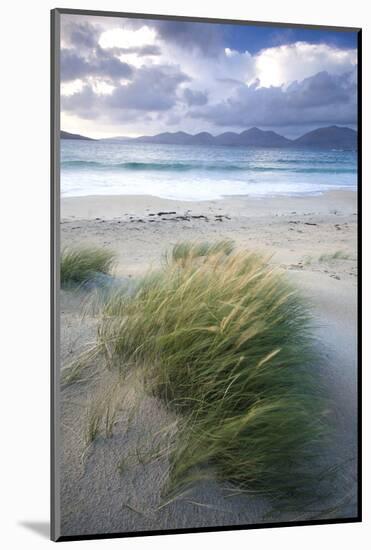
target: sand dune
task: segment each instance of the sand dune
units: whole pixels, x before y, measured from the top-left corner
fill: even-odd
[[[113,249],[118,255],[117,275],[134,278],[141,275],[151,266],[159,265],[166,249],[180,240],[233,238],[238,247],[262,250],[272,257],[270,261],[285,270],[312,302],[317,338],[325,358],[322,368],[330,396],[333,400],[332,420],[337,436],[325,459],[330,464],[343,463],[342,478],[334,488],[334,499],[329,504],[332,512],[326,512],[326,503],[321,503],[316,510],[295,513],[274,508],[268,500],[256,497],[226,498],[221,485],[208,483],[195,489],[190,495],[158,510],[160,492],[167,466],[166,459],[127,467],[120,473],[117,467],[124,455],[139,450],[145,452],[159,426],[169,422],[169,412],[155,399],[144,394],[139,385],[132,387],[120,412],[111,439],[98,437],[88,450],[84,451],[84,420],[90,397],[99,393],[99,377],[94,376],[80,383],[66,386],[61,393],[62,447],[61,490],[62,535],[244,524],[309,518],[323,513],[327,517],[355,517],[357,502],[351,490],[356,474],[356,411],[357,353],[356,349],[357,197],[353,191],[327,193],[317,197],[286,197],[262,199],[235,197],[218,201],[190,202],[171,201],[148,196],[63,198],[61,206],[61,245],[95,244]],[[80,320],[89,292],[80,290],[61,292],[62,360],[67,363],[95,338],[96,319],[89,313]]]

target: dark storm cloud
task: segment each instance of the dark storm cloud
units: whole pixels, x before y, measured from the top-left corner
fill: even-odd
[[[138,52],[135,52],[141,55],[145,55],[152,56],[161,55],[161,50],[158,46],[154,45],[147,45],[140,48],[138,48]],[[134,50],[134,48],[131,49]]]
[[[99,29],[89,24],[88,22],[78,25],[73,25],[70,32],[70,39],[73,44],[77,46],[84,46],[87,48],[91,48],[95,46],[98,40],[99,36]]]
[[[206,104],[208,100],[208,97],[206,93],[200,91],[194,90],[189,89],[191,88],[186,88],[185,90],[184,88],[183,96],[188,106],[201,106]]]
[[[84,58],[76,54],[74,50],[70,49],[61,49],[61,62],[60,66],[61,74],[61,81],[69,81],[84,77],[90,74],[91,70],[90,63]]]
[[[294,82],[286,89],[282,87],[258,87],[258,83],[239,87],[235,93],[225,101],[200,109],[194,109],[188,114],[193,118],[204,119],[218,126],[233,126],[242,128],[252,126],[273,126],[278,127],[309,123],[331,123],[352,124],[356,123],[356,90],[355,71],[339,75],[332,75],[326,72],[321,72],[300,82]]]
[[[99,115],[99,96],[93,92],[91,85],[87,84],[79,92],[69,96],[61,96],[61,105],[62,111],[68,111],[83,118],[93,120]]]
[[[127,111],[146,112],[150,111],[157,112],[166,111],[172,108],[178,100],[177,92],[179,84],[189,80],[188,76],[176,68],[167,66],[155,66],[151,67],[144,67],[137,69],[133,76],[133,80],[125,85],[119,85],[113,90],[112,94],[106,95],[95,94],[93,89],[90,85],[86,84],[81,91],[69,96],[62,97],[62,109],[73,113],[84,118],[93,118],[101,113],[115,121],[119,117],[125,118]]]
[[[133,109],[156,111],[168,110],[174,105],[177,99],[176,91],[179,84],[189,80],[189,77],[180,71],[167,66],[164,67],[158,66],[152,67],[143,67],[137,70],[135,78],[128,85],[117,87],[112,94],[107,98],[107,102],[110,107],[118,108]]]
[[[222,27],[219,25],[214,25],[203,23],[176,21],[169,21],[163,20],[161,21],[151,22],[150,25],[155,29],[162,40],[188,50],[198,50],[207,56],[216,56],[224,50],[223,35]]]
[[[324,71],[305,79],[301,83],[295,82],[290,85],[287,91],[291,99],[291,105],[294,107],[312,107],[326,105],[346,103],[351,97],[355,97],[355,76],[353,72],[346,73],[341,75],[332,75]]]
[[[239,80],[231,78],[217,78],[216,80],[222,84],[224,84],[232,86],[239,86],[244,84],[245,83],[241,80]]]
[[[115,81],[119,79],[128,78],[132,75],[133,71],[132,67],[127,63],[121,61],[117,56],[127,53],[134,53],[138,55],[155,56],[161,54],[160,48],[155,45],[145,45],[140,47],[118,48],[102,48],[99,44],[99,38],[104,29],[99,26],[90,24],[89,22],[70,22],[63,26],[63,43],[69,47],[61,48],[61,77],[62,81],[68,81],[91,76]]]
[[[75,23],[77,22],[70,22],[63,27],[63,43],[68,46],[61,49],[61,77],[62,81],[69,81],[77,79],[82,79],[91,76],[115,81],[119,79],[128,78],[132,75],[133,69],[129,64],[121,61],[118,56],[125,54],[134,54],[146,56],[157,56],[161,54],[160,48],[156,45],[145,45],[137,47],[119,48],[102,48],[99,44],[99,39],[103,30],[100,26],[93,25],[87,22]]]
[[[99,26],[93,25],[88,22],[79,22],[79,23],[71,21],[63,25],[63,39],[69,46],[74,47],[79,49],[83,48],[90,49],[95,48],[98,43],[100,34],[101,34],[102,30]]]
[[[116,57],[105,50],[97,46],[91,56],[87,58],[79,56],[73,49],[61,49],[61,77],[62,81],[69,81],[89,76],[102,77],[114,81],[118,79],[127,78],[133,74],[133,69],[129,64],[122,62]]]

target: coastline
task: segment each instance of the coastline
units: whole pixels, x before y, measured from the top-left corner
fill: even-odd
[[[137,195],[133,194],[123,195],[88,195],[72,197],[61,197],[61,219],[74,217],[88,219],[93,218],[99,215],[108,217],[112,216],[116,217],[125,214],[130,210],[139,213],[144,211],[148,208],[152,208],[164,206],[187,209],[193,205],[198,211],[204,207],[208,208],[216,205],[230,206],[242,210],[267,210],[276,206],[289,210],[294,203],[299,204],[305,202],[315,204],[324,211],[329,207],[329,202],[333,201],[345,208],[352,204],[356,205],[356,201],[351,201],[352,197],[356,199],[358,191],[348,188],[325,191],[319,195],[304,195],[299,196],[283,195],[260,197],[245,195],[226,195],[223,199],[202,200],[196,201],[161,198],[154,195]]]
[[[357,216],[357,193],[353,191],[332,191],[319,196],[287,197],[272,197],[263,200],[249,197],[228,197],[219,200],[190,202],[165,199],[151,196],[98,196],[61,198],[61,245],[94,244],[111,248],[118,255],[118,273],[127,276],[143,273],[151,265],[157,265],[166,249],[180,240],[221,239],[229,238],[234,240],[237,246],[260,250],[272,256],[272,261],[287,269],[309,270],[315,268],[323,272],[319,259],[323,255],[332,254],[339,250],[355,259]],[[355,280],[354,265],[338,261],[328,273]]]

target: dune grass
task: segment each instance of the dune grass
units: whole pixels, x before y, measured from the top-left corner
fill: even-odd
[[[122,385],[119,380],[103,384],[90,396],[87,403],[84,440],[87,446],[95,440],[98,435],[102,434],[106,437],[111,437],[119,408],[125,395]]]
[[[80,248],[66,248],[62,251],[60,272],[62,285],[75,284],[80,284],[90,280],[98,274],[109,274],[114,264],[115,256],[113,252],[102,248],[94,247],[82,247]]]
[[[270,267],[265,259],[258,254],[233,250],[232,244],[227,241],[221,243],[185,243],[178,245],[169,253],[162,269],[145,276],[135,296],[115,293],[105,306],[98,332],[98,346],[106,351],[109,367],[116,365],[123,376],[135,369],[141,368],[146,389],[158,397],[180,417],[176,440],[169,456],[170,470],[166,495],[178,494],[199,480],[211,477],[236,485],[238,490],[290,495],[304,490],[313,480],[312,463],[308,470],[308,463],[316,454],[325,430],[324,413],[317,368],[318,358],[313,345],[310,313],[306,304],[282,273]]]
[[[340,259],[346,260],[350,258],[349,254],[340,250],[330,254],[322,254],[319,258],[318,262],[330,262],[334,260],[342,260]]]
[[[320,255],[317,259],[312,256],[306,256],[304,259],[304,265],[310,265],[314,263],[321,263],[325,262],[326,263],[330,263],[334,261],[335,260],[347,260],[351,259],[351,258],[350,254],[340,250],[338,250],[332,253]]]
[[[169,263],[174,262],[185,262],[191,258],[194,259],[212,255],[220,252],[228,255],[232,253],[234,249],[234,243],[230,240],[224,240],[222,241],[218,241],[211,243],[207,241],[198,242],[194,243],[189,241],[185,241],[178,243],[172,248],[170,252],[166,254],[166,258]]]

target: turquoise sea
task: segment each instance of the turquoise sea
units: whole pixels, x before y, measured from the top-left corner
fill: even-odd
[[[328,190],[341,188],[356,189],[357,181],[357,152],[340,150],[256,148],[216,146],[164,145],[102,141],[61,140],[61,189],[62,197],[97,195],[153,195],[164,198],[186,200],[208,200],[230,195],[249,195],[259,197],[281,195],[316,195]]]

